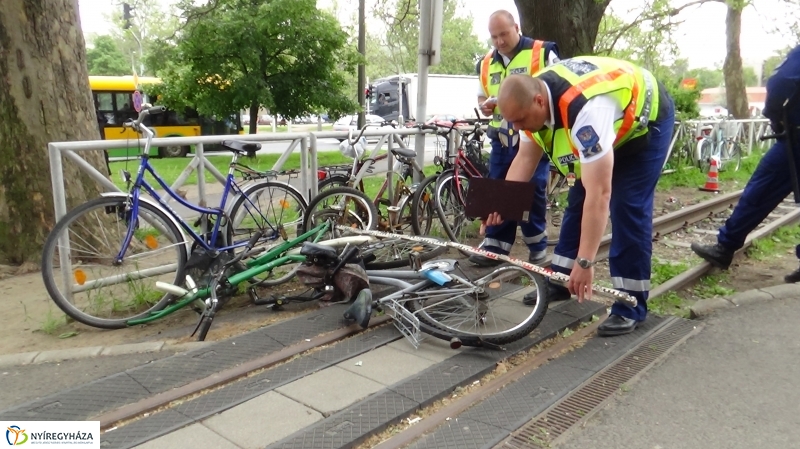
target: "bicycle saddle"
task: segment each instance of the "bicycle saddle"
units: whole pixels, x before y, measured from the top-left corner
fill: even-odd
[[[261,148],[261,144],[257,143],[227,140],[220,143],[225,148],[235,153],[252,155]]]
[[[412,158],[416,157],[416,153],[414,150],[401,148],[393,148],[392,151],[393,154],[398,157],[411,158]]]
[[[338,257],[338,254],[334,248],[329,246],[319,244],[310,242],[304,242],[301,247],[300,254],[307,257],[315,257],[335,259]]]

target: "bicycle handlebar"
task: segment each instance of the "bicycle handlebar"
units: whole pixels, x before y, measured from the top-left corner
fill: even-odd
[[[145,154],[149,152],[150,143],[155,133],[142,123],[147,116],[160,114],[166,111],[166,106],[150,106],[152,107],[145,108],[141,110],[136,120],[130,120],[122,123],[123,133],[125,128],[130,128],[138,133],[146,135],[146,141],[144,151]]]
[[[359,135],[354,139],[352,139],[353,130],[354,129],[350,127],[347,140],[350,145],[355,145],[361,138],[366,130],[370,126],[374,126],[374,124],[369,123],[365,123],[365,125],[359,129]],[[380,123],[379,127],[390,126],[394,128],[398,126],[397,122],[393,120],[391,121],[384,120]]]

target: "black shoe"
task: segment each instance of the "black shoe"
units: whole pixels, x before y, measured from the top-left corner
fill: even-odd
[[[616,315],[610,315],[598,328],[597,335],[602,337],[624,335],[632,332],[636,329],[638,322],[634,320]]]
[[[795,283],[800,282],[800,268],[798,268],[798,269],[791,273],[785,276],[784,279],[786,283]]]
[[[495,267],[503,263],[503,261],[489,258],[484,256],[474,254],[469,257],[468,260],[475,265],[482,267]]]
[[[547,253],[544,253],[541,257],[535,258],[534,258],[533,254],[529,254],[529,263],[533,264],[538,266],[539,265],[545,261],[547,257]]]
[[[564,287],[552,284],[545,280],[545,291],[544,293],[547,297],[548,303],[558,301],[564,301],[570,299],[571,295],[568,290]],[[537,290],[527,294],[523,298],[523,305],[534,306],[537,302]]]
[[[730,266],[734,255],[734,251],[732,251],[719,244],[711,245],[701,245],[696,243],[692,243],[691,248],[696,254],[708,262],[713,266],[725,270]]]

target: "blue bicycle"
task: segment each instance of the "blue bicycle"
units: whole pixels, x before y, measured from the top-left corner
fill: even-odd
[[[241,155],[253,157],[262,145],[256,143],[225,140],[221,145],[233,153],[224,188],[217,207],[205,207],[193,204],[171,189],[150,164],[148,153],[154,133],[141,122],[148,116],[162,113],[166,108],[157,106],[144,109],[136,120],[124,124],[146,137],[135,179],[126,169],[121,173],[130,191],[106,193],[75,208],[57,222],[43,248],[42,273],[47,291],[58,307],[75,320],[90,326],[111,329],[126,327],[130,321],[146,317],[168,305],[175,297],[154,288],[157,281],[181,286],[188,273],[197,286],[205,286],[223,270],[242,270],[243,266],[232,266],[231,260],[241,264],[237,255],[245,250],[250,258],[274,245],[296,238],[301,231],[307,203],[300,192],[290,184],[274,180],[277,174],[256,171],[237,161]],[[274,285],[289,280],[295,273],[291,267],[277,267],[249,280],[251,284]],[[176,212],[145,178],[146,173],[150,174],[168,196],[200,216],[193,223],[188,222]],[[241,183],[234,178],[237,173],[243,175]],[[250,242],[254,234],[259,236],[256,242]],[[142,195],[143,188],[152,199]],[[259,251],[250,250],[253,243]]]

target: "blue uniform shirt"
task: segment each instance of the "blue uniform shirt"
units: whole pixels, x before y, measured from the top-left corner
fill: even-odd
[[[763,111],[763,115],[768,118],[771,122],[776,123],[783,121],[783,108],[786,100],[792,98],[789,104],[789,121],[792,126],[800,125],[800,94],[797,94],[800,84],[800,45],[791,50],[784,61],[776,67],[774,72],[767,82],[767,94]]]

